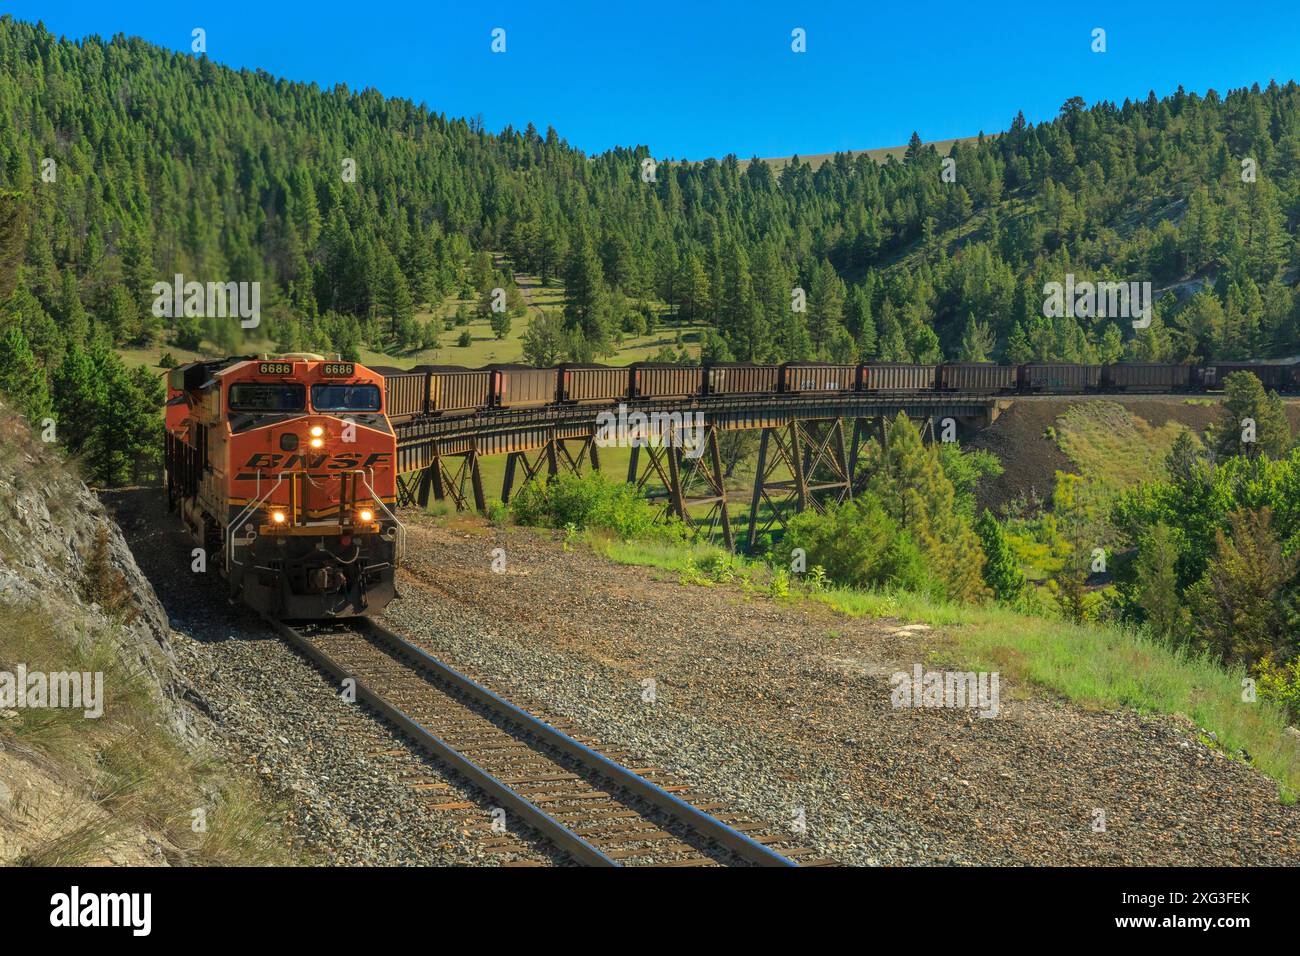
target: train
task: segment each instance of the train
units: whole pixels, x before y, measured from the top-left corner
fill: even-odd
[[[401,556],[404,530],[394,514],[397,476],[396,438],[386,410],[387,381],[382,375],[355,362],[331,361],[311,352],[270,356],[246,356],[183,364],[168,371],[165,416],[164,481],[169,509],[178,514],[207,570],[217,569],[228,585],[230,598],[272,618],[312,620],[379,614],[395,596],[395,575]]]
[[[416,418],[467,415],[497,409],[525,409],[556,405],[604,404],[653,400],[678,401],[728,396],[867,392],[883,394],[956,393],[984,395],[1198,393],[1219,391],[1232,372],[1251,371],[1268,389],[1285,394],[1300,393],[1300,362],[1278,363],[1213,362],[1204,364],[1126,363],[1100,364],[1040,363],[1005,365],[990,363],[950,363],[928,364],[886,363],[846,364],[791,362],[778,365],[724,362],[690,366],[642,362],[620,367],[586,364],[567,364],[545,369],[515,364],[495,364],[475,370],[458,366],[419,366],[409,369],[374,367],[384,379],[388,417],[397,424]]]
[[[1006,395],[1215,391],[1232,372],[1250,370],[1272,391],[1300,393],[1300,363],[1116,364],[1111,365],[954,363],[933,364],[715,363],[693,366],[643,362],[624,367],[569,363],[548,369],[505,363],[474,369],[455,366],[371,367],[310,352],[190,362],[169,370],[167,381],[164,470],[168,508],[178,514],[207,570],[214,566],[227,583],[230,599],[276,619],[313,620],[378,615],[396,595],[395,582],[406,534],[396,515],[398,433],[405,422],[430,417],[475,415],[486,411],[658,401],[709,401],[772,395],[876,394],[890,396],[935,393]]]

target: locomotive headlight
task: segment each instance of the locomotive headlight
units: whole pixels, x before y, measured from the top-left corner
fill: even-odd
[[[358,517],[362,523],[368,523],[372,521],[374,517],[372,511],[363,509],[358,513]]]
[[[310,430],[311,436],[318,438],[323,435],[323,428],[320,426],[313,426]]]
[[[272,521],[276,524],[283,524],[286,519],[285,513],[281,511],[276,511],[271,514]]]
[[[319,448],[323,446],[323,441],[320,437],[310,439],[310,446],[314,448]]]

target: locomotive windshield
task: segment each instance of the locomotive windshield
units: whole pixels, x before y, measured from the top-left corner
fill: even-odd
[[[230,410],[246,412],[291,412],[305,410],[306,393],[305,386],[299,383],[283,383],[241,382],[230,385],[228,402]]]
[[[313,409],[317,411],[343,411],[376,412],[380,410],[381,398],[378,386],[373,384],[358,384],[354,385],[336,384],[314,384],[311,397]]]

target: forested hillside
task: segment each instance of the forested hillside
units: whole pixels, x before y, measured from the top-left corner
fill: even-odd
[[[704,323],[703,353],[739,359],[1144,359],[1183,360],[1295,353],[1300,330],[1294,283],[1296,221],[1300,213],[1300,88],[1297,84],[1089,106],[1072,98],[1054,121],[1035,126],[1017,116],[1005,132],[953,148],[955,182],[944,176],[943,159],[915,137],[902,163],[839,156],[817,167],[717,160],[661,163],[646,177],[645,146],[585,157],[553,130],[487,132],[478,121],[447,117],[420,103],[233,70],[124,37],[68,41],[7,17],[0,19],[0,190],[4,190],[0,298],[6,325],[20,327],[39,365],[56,369],[70,345],[178,344],[233,351],[244,333],[231,319],[155,318],[151,286],[178,273],[199,282],[261,281],[264,336],[290,347],[399,350],[419,344],[418,305],[498,281],[483,251],[506,252],[514,269],[565,283],[564,350],[578,359],[602,356],[616,331],[645,317]],[[1152,281],[1160,297],[1152,327],[1135,333],[1129,321],[1043,317],[1043,284],[1066,276]],[[794,287],[807,290],[806,312],[791,309]]]

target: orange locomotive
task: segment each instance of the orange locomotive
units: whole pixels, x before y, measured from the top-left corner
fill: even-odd
[[[317,355],[296,354],[190,363],[170,371],[166,424],[166,483],[170,508],[178,510],[188,530],[229,582],[232,597],[269,616],[290,619],[318,619],[379,613],[395,595],[394,580],[404,534],[393,512],[396,486],[396,440],[385,410],[383,376],[356,363],[326,360]]]

